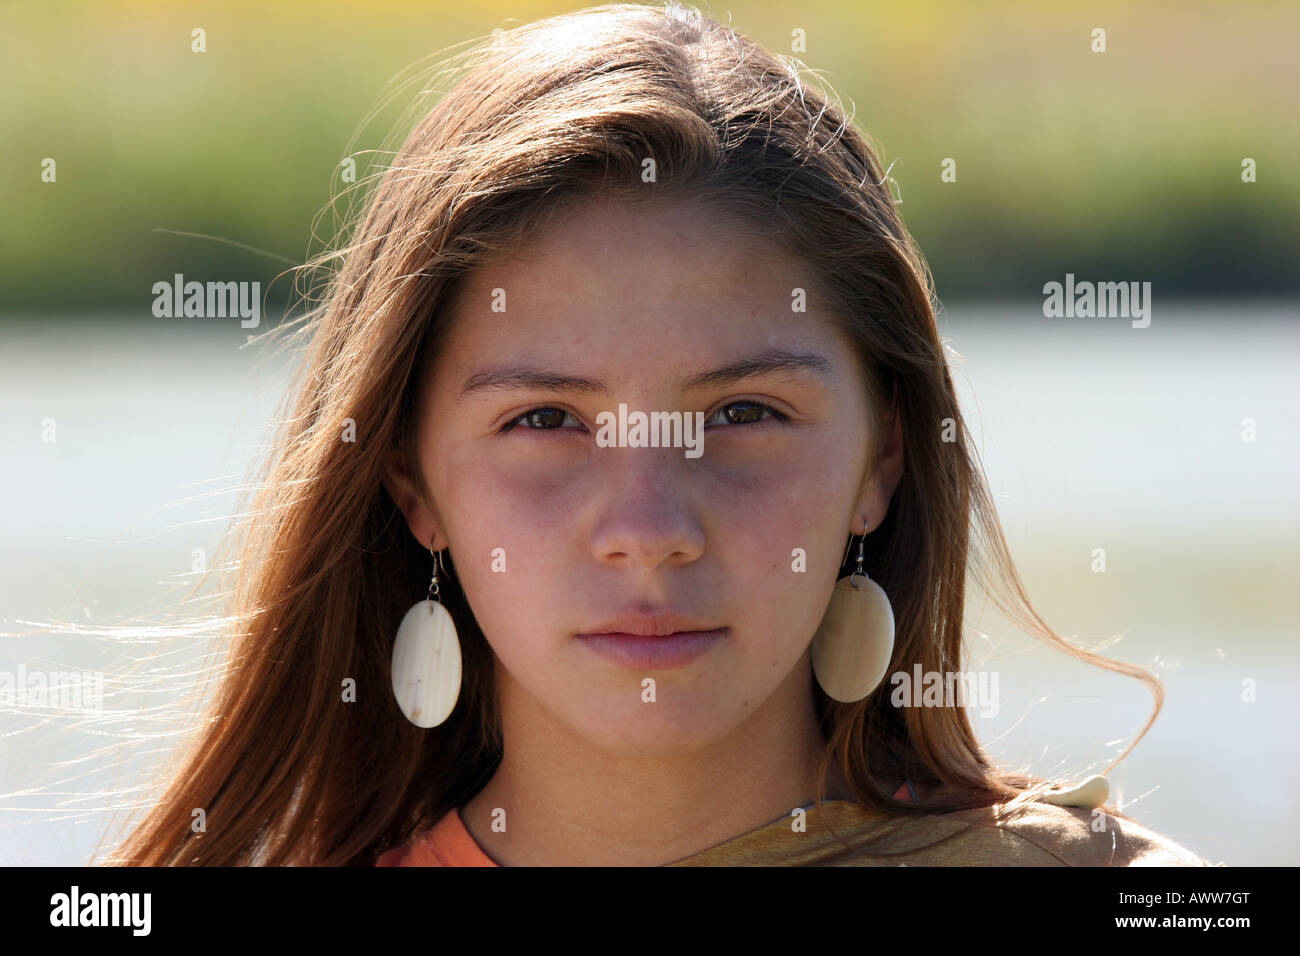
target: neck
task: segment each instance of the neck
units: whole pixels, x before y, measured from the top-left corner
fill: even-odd
[[[798,665],[782,687],[724,738],[691,753],[643,755],[615,754],[596,748],[521,688],[498,666],[504,750],[501,764],[489,783],[461,809],[465,825],[478,844],[499,864],[507,866],[661,865],[679,860],[768,823],[816,800],[817,771],[824,743],[815,715],[808,668]],[[833,767],[826,784],[826,799],[852,799],[841,775]],[[505,810],[506,832],[493,832],[493,810]]]

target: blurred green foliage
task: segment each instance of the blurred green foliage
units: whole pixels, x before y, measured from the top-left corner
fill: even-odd
[[[902,213],[930,261],[940,297],[1012,298],[1041,295],[1042,283],[1064,276],[1152,281],[1157,294],[1276,296],[1296,293],[1300,249],[1300,126],[1300,58],[1294,57],[1300,6],[1293,3],[1067,3],[955,2],[774,4],[697,5],[777,52],[796,56],[831,86],[877,145],[903,199]],[[323,216],[310,243],[315,216],[341,188],[337,168],[355,134],[352,155],[381,146],[419,87],[408,87],[383,107],[390,80],[416,62],[489,32],[587,4],[382,2],[184,3],[132,0],[6,4],[0,40],[1,177],[7,188],[0,234],[0,309],[149,308],[152,283],[172,277],[269,281],[332,236],[337,223]],[[287,300],[291,283],[282,277],[269,291],[271,304]],[[1241,162],[1256,159],[1258,182],[1242,183]],[[191,52],[191,30],[206,30],[206,53]],[[1106,29],[1107,52],[1091,51],[1093,28]],[[956,160],[956,182],[939,179],[945,156]],[[57,182],[40,179],[45,157],[57,162]]]

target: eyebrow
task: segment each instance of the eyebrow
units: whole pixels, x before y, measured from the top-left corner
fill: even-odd
[[[718,368],[688,376],[674,383],[684,391],[729,385],[756,376],[778,372],[812,371],[828,379],[834,378],[830,361],[816,353],[772,348],[738,360]],[[514,363],[487,368],[470,376],[459,391],[461,397],[480,391],[517,389],[582,392],[598,394],[610,392],[603,380],[565,375],[527,363]]]

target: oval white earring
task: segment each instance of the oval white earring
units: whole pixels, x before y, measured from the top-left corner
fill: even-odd
[[[402,711],[411,722],[423,728],[434,727],[444,722],[453,710],[459,696],[462,674],[462,656],[454,621],[445,607],[435,600],[437,593],[437,564],[435,555],[434,573],[428,597],[411,607],[401,621],[393,647],[391,669],[393,692]]]
[[[863,542],[860,542],[856,571],[836,582],[829,605],[812,643],[812,658],[815,677],[824,692],[835,701],[850,703],[863,699],[878,687],[888,670],[894,646],[895,624],[891,605],[883,589],[867,577],[863,568]],[[863,579],[855,584],[854,578],[860,575]]]

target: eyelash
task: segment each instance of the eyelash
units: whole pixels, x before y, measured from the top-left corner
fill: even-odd
[[[504,425],[500,430],[501,435],[508,433],[517,427],[521,427],[525,430],[540,431],[556,431],[565,430],[561,427],[547,428],[533,428],[529,426],[519,426],[521,421],[536,412],[543,411],[565,411],[555,406],[538,406],[523,413]],[[730,403],[719,408],[706,422],[711,420],[727,409],[736,406],[753,406],[771,413],[772,418],[782,424],[788,423],[789,417],[771,406],[760,402],[743,400]],[[729,423],[728,427],[743,427],[756,425],[768,419],[760,418],[759,421],[739,424]]]

